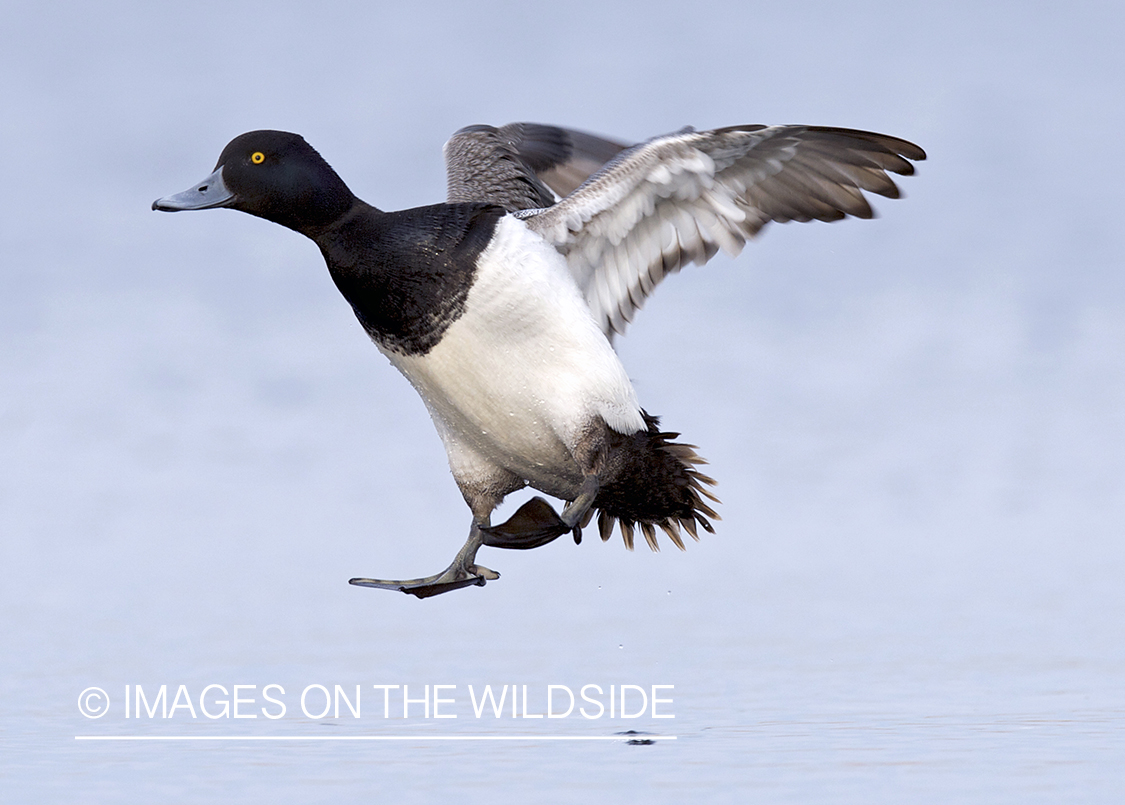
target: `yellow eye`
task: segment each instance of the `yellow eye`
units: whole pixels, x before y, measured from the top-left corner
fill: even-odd
[[[255,152],[251,155],[251,160],[253,164],[262,164],[265,160],[265,156],[261,151]]]

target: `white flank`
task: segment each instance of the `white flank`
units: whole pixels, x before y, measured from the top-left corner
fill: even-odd
[[[645,428],[636,394],[622,365],[582,297],[562,255],[520,221],[509,216],[499,221],[492,242],[479,258],[475,283],[469,293],[464,314],[447,330],[439,344],[425,355],[411,356],[383,350],[393,364],[409,379],[425,402],[446,447],[451,467],[457,480],[483,481],[500,469],[516,474],[549,494],[562,495],[581,483],[581,473],[572,456],[585,427],[598,416],[619,433],[632,433]]]

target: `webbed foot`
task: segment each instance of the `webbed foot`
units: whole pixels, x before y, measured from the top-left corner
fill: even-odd
[[[488,516],[478,513],[471,528],[469,537],[449,567],[441,573],[427,577],[405,580],[389,580],[362,578],[354,578],[349,581],[351,585],[400,591],[422,599],[469,586],[484,586],[487,581],[498,579],[499,573],[475,564],[476,553],[482,545],[510,549],[530,549],[542,546],[567,533],[573,533],[576,543],[580,542],[583,520],[587,521],[598,490],[598,479],[591,475],[586,477],[576,499],[566,506],[560,516],[542,497],[535,497],[521,506],[506,522],[494,527],[486,525]]]
[[[449,567],[440,573],[432,576],[406,580],[389,580],[362,578],[355,578],[348,580],[351,585],[399,591],[421,598],[426,598],[470,586],[484,586],[487,581],[498,579],[500,574],[488,568],[475,564],[475,556],[482,544],[482,535],[479,523],[473,523],[469,537]]]
[[[484,586],[488,580],[499,579],[500,573],[476,564],[461,568],[456,562],[441,573],[428,577],[406,580],[385,580],[362,578],[355,578],[348,580],[351,585],[399,591],[410,594],[422,599],[469,586]]]
[[[523,550],[539,547],[550,542],[573,529],[564,522],[547,501],[540,497],[535,497],[521,506],[506,522],[496,526],[482,526],[483,544],[492,547]]]

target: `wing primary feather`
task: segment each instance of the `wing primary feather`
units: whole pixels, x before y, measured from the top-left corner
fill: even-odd
[[[620,333],[664,278],[689,263],[704,264],[720,249],[735,254],[770,221],[834,221],[845,217],[870,218],[875,214],[865,193],[897,199],[900,190],[889,174],[908,176],[914,172],[912,161],[925,159],[925,151],[906,140],[870,132],[826,127],[745,125],[700,132],[688,128],[618,152],[569,196],[557,204],[526,216],[527,224],[563,252],[604,333]]]

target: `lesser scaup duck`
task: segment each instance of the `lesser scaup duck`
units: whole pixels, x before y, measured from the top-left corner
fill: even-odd
[[[687,129],[631,147],[558,127],[516,123],[506,127],[472,126],[457,132],[445,146],[449,182],[448,203],[388,213],[359,200],[316,151],[295,133],[255,130],[229,142],[211,175],[188,191],[154,201],[153,210],[173,211],[228,207],[266,218],[306,235],[319,246],[335,283],[378,348],[418,390],[445,445],[454,477],[473,515],[469,537],[449,568],[434,576],[409,580],[352,579],[351,584],[398,590],[423,598],[500,577],[474,560],[481,545],[528,550],[571,532],[576,542],[597,511],[600,537],[607,541],[616,523],[631,550],[636,527],[655,551],[657,527],[683,550],[682,529],[698,540],[698,528],[712,532],[712,480],[696,469],[704,461],[644,410],[611,343],[665,276],[691,262],[704,263],[720,248],[735,255],[766,223],[872,217],[864,191],[895,199],[900,194],[887,172],[909,176],[925,151],[910,142],[881,134],[826,127],[747,125],[700,132]],[[528,501],[504,524],[491,526],[490,514],[506,495],[527,486],[567,502],[560,514],[541,496]]]

